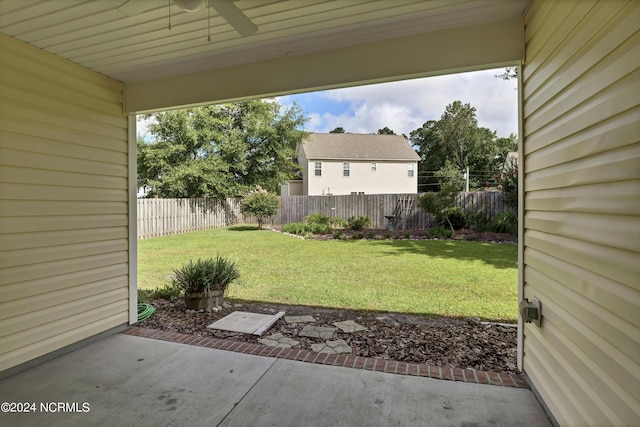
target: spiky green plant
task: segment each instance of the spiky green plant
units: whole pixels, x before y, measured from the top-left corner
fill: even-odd
[[[200,258],[195,261],[191,260],[181,268],[174,270],[174,274],[173,283],[186,292],[199,293],[203,293],[207,294],[212,291],[219,290],[224,292],[229,285],[241,276],[234,262],[218,254],[215,258]]]

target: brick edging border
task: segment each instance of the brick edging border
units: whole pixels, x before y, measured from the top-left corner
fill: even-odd
[[[336,354],[320,353],[309,350],[266,346],[261,344],[241,342],[231,340],[166,331],[132,326],[121,332],[123,334],[148,338],[159,340],[248,354],[286,359],[319,364],[369,370],[388,373],[464,382],[529,389],[529,385],[521,375],[506,373],[500,373],[423,364],[408,363],[378,358],[373,358],[343,354]]]

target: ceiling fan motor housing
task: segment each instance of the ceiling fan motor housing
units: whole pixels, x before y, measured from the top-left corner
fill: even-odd
[[[182,9],[187,12],[196,12],[203,9],[205,7],[208,0],[174,0],[174,3]]]

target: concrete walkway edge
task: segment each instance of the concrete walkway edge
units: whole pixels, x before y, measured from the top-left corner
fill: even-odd
[[[166,331],[132,326],[121,332],[123,334],[197,346],[248,354],[326,365],[368,370],[403,375],[426,377],[435,379],[529,389],[529,386],[523,376],[509,373],[500,373],[425,364],[418,364],[344,354],[319,353],[308,350],[266,346],[261,344],[241,342],[231,340]]]

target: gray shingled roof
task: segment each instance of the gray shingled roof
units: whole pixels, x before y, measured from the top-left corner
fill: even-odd
[[[342,133],[312,133],[303,143],[303,151],[307,159],[336,159],[359,160],[390,160],[417,161],[421,158],[410,146],[403,136],[399,135],[360,134]]]

